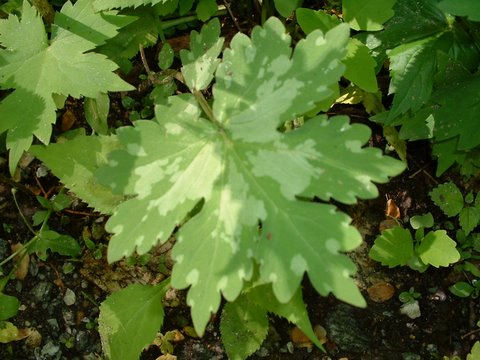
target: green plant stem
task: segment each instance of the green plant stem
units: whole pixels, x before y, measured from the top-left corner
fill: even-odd
[[[37,235],[37,234],[26,219],[24,215],[19,206],[18,202],[16,198],[16,188],[13,188],[11,191],[13,196],[14,202],[21,217],[25,224],[32,234]]]
[[[221,127],[217,120],[215,118],[213,114],[213,112],[210,106],[204,96],[202,92],[198,90],[192,90],[192,92],[200,106],[205,113],[209,119],[211,121],[218,126]]]
[[[31,244],[37,240],[38,236],[36,235],[23,246],[23,248],[16,251],[6,258],[1,262],[0,263],[0,267],[4,265],[18,255],[23,251],[25,251],[26,252],[28,248]]]
[[[190,15],[192,16],[187,16],[164,21],[162,21],[162,30],[168,29],[168,28],[176,26],[187,23],[193,21],[198,20],[198,17],[195,15]],[[213,16],[213,17],[217,17],[227,15],[228,13],[226,9],[221,9],[223,10],[218,10]]]
[[[90,295],[83,291],[81,291],[82,295],[89,301],[94,305],[97,307],[99,307],[99,305]]]

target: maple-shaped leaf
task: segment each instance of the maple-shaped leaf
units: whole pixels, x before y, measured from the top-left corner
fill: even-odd
[[[17,89],[0,103],[0,133],[8,129],[7,146],[10,150],[10,171],[13,172],[23,151],[29,148],[33,134],[44,143],[49,143],[52,125],[56,120],[54,94],[77,97],[83,96],[96,98],[101,92],[129,90],[134,89],[112,72],[118,67],[103,55],[90,51],[116,34],[118,28],[130,21],[112,13],[103,14],[95,13],[90,0],[79,0],[73,6],[69,1],[64,5],[60,13],[56,14],[55,21],[52,25],[52,37],[48,38],[42,19],[28,2],[24,0],[21,20],[12,14],[6,20],[0,20],[0,42],[3,47],[0,50],[0,86],[5,89],[10,88]]]
[[[107,230],[114,234],[109,243],[108,260],[115,261],[134,252],[145,253],[160,240],[165,241],[196,205],[198,209],[196,215],[179,228],[172,256],[176,262],[172,275],[172,285],[177,288],[190,287],[186,302],[191,306],[193,322],[198,333],[202,334],[211,314],[219,308],[221,295],[233,302],[254,272],[254,259],[259,265],[259,275],[264,282],[272,283],[274,295],[282,302],[290,301],[299,287],[305,271],[320,294],[332,293],[345,301],[358,305],[365,304],[351,276],[355,270],[354,264],[341,252],[352,250],[361,243],[361,235],[349,223],[351,219],[331,205],[311,202],[314,196],[327,200],[332,199],[351,204],[358,198],[373,198],[379,193],[372,181],[384,182],[405,168],[401,162],[382,156],[379,149],[363,148],[370,135],[369,129],[362,125],[349,125],[347,117],[328,118],[321,116],[309,120],[297,130],[283,133],[277,129],[284,123],[312,110],[318,103],[332,95],[331,87],[338,82],[344,70],[342,62],[349,37],[348,25],[342,24],[325,34],[314,30],[292,50],[290,38],[279,20],[271,17],[263,27],[254,28],[251,38],[239,33],[232,40],[217,69],[213,95],[213,111],[206,111],[209,119],[204,118],[196,97],[188,94],[171,97],[166,105],[156,105],[156,121],[137,121],[134,127],[118,129],[117,136],[124,149],[111,152],[108,166],[100,168],[97,174],[100,181],[118,193],[132,197],[119,206],[106,225]]]

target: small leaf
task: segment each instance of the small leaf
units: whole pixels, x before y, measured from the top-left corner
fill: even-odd
[[[280,14],[281,15],[286,18],[291,16],[293,12],[296,8],[300,6],[303,0],[274,0],[275,7]]]
[[[266,310],[256,304],[246,295],[238,297],[236,301],[226,304],[223,310],[221,320],[220,327],[222,342],[230,360],[243,360],[258,350],[268,334],[269,323]]]
[[[429,228],[434,226],[434,221],[433,217],[431,213],[426,213],[428,214],[411,216],[410,223],[413,229],[425,228]]]
[[[51,201],[52,209],[57,212],[69,207],[72,204],[73,200],[70,196],[64,193],[60,192],[60,193],[52,197]]]
[[[471,233],[470,232],[476,228],[479,223],[480,219],[480,212],[476,207],[472,207],[468,206],[470,207],[465,207],[460,211],[459,218],[460,225],[464,231],[466,236],[467,235]]]
[[[107,120],[110,106],[110,100],[108,94],[104,93],[100,93],[96,98],[91,98],[89,97],[84,100],[84,111],[85,117],[88,123],[92,128],[95,132],[101,135],[108,135],[108,124]]]
[[[164,43],[158,55],[158,65],[160,69],[165,70],[169,68],[173,64],[174,58],[174,53],[173,49],[170,44],[168,42]]]
[[[390,268],[398,266],[406,265],[413,256],[414,255],[413,240],[410,232],[408,229],[404,229],[400,227],[395,227],[384,231],[384,232],[374,240],[375,242],[369,253],[370,258],[381,263],[382,265],[389,266]]]
[[[342,61],[347,67],[343,76],[362,89],[368,92],[376,92],[378,89],[375,69],[376,67],[376,61],[371,57],[368,47],[358,40],[353,38],[351,38],[348,44],[346,57]]]
[[[20,304],[19,300],[16,297],[0,293],[0,323],[3,321],[13,317],[17,314]]]
[[[162,299],[167,289],[168,284],[168,280],[154,286],[137,284],[133,284],[108,296],[106,300],[100,305],[99,328],[100,335],[102,342],[102,348],[109,358],[113,359],[136,360],[138,359],[143,349],[150,344],[163,324],[164,314],[162,303]]]
[[[199,19],[200,20],[204,22],[214,15],[218,8],[217,5],[216,0],[199,0],[199,2],[196,8],[196,12]]]
[[[474,290],[474,287],[469,284],[469,283],[461,281],[462,282],[458,282],[453,285],[449,287],[449,291],[455,295],[462,298],[465,298],[470,296]]]
[[[441,184],[432,190],[429,194],[433,202],[442,209],[443,212],[448,216],[454,216],[460,213],[464,205],[464,200],[462,194],[458,188],[455,184],[451,182],[446,182],[448,183]]]
[[[463,1],[455,0],[443,0],[438,3],[437,6],[444,11],[452,15],[459,16],[467,16],[469,20],[476,21],[480,21],[480,2],[477,0],[461,0]]]
[[[456,242],[448,236],[445,230],[439,230],[435,231],[429,232],[421,242],[417,249],[420,258],[425,264],[429,264],[435,267],[446,266],[456,262],[460,259],[460,255],[456,248]]]
[[[30,248],[31,252],[36,252],[41,259],[46,259],[47,255],[47,250],[66,256],[74,257],[80,254],[81,248],[77,241],[72,237],[68,235],[62,235],[54,231],[50,230],[43,230],[39,235],[38,239],[34,242]]]
[[[344,0],[342,3],[344,20],[349,23],[351,28],[355,30],[376,31],[383,29],[383,24],[395,14],[392,8],[396,1],[397,0],[365,0],[361,1],[355,0]]]
[[[209,85],[213,78],[215,72],[220,61],[218,57],[222,49],[224,39],[220,37],[220,23],[217,17],[203,26],[200,33],[192,31],[190,41],[190,51],[183,49],[180,52],[180,56],[183,66],[181,70],[187,85],[191,90],[203,90]]]
[[[480,341],[476,341],[472,348],[470,352],[467,356],[466,360],[479,360],[480,358]]]
[[[318,29],[325,33],[341,23],[341,20],[337,16],[328,14],[323,11],[319,10],[317,11],[305,8],[298,8],[296,11],[296,15],[297,21],[303,31],[307,35],[313,31]]]

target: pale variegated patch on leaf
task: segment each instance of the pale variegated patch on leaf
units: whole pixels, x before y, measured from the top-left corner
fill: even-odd
[[[217,311],[222,295],[232,302],[254,274],[254,263],[259,264],[259,275],[262,281],[272,284],[275,296],[281,302],[288,302],[298,290],[303,275],[307,273],[318,292],[323,295],[330,293],[355,305],[364,305],[364,301],[351,276],[355,270],[353,263],[342,253],[353,249],[361,243],[361,235],[349,224],[351,219],[331,205],[311,202],[314,195],[324,200],[334,199],[351,205],[358,198],[372,198],[378,195],[374,182],[384,182],[404,169],[402,162],[382,156],[379,150],[363,147],[371,134],[364,125],[349,125],[347,117],[328,118],[321,116],[309,120],[299,129],[283,133],[277,130],[283,123],[314,109],[317,103],[330,97],[344,70],[341,60],[345,55],[349,34],[348,25],[339,25],[327,33],[313,31],[292,50],[290,38],[279,20],[274,18],[253,30],[251,39],[241,33],[235,36],[218,66],[213,91],[213,110],[210,121],[205,118],[195,97],[187,94],[170,97],[167,105],[156,105],[156,121],[136,121],[135,127],[118,129],[117,135],[124,148],[111,153],[108,165],[99,170],[97,178],[115,192],[132,197],[117,208],[106,227],[113,235],[108,248],[108,261],[115,261],[136,251],[143,254],[158,242],[164,242],[199,201],[203,204],[198,213],[178,229],[177,240],[172,255],[176,262],[172,275],[172,285],[177,288],[190,288],[187,299],[197,333],[202,334],[213,312]]]

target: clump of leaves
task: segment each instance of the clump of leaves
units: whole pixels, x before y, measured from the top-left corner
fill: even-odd
[[[448,182],[439,185],[430,192],[430,196],[432,200],[447,216],[451,217],[458,216],[459,223],[465,235],[467,236],[477,227],[480,222],[480,195],[470,192],[464,197],[457,185],[452,182]]]
[[[105,228],[113,234],[108,247],[108,259],[111,263],[136,252],[144,254],[157,244],[166,241],[180,223],[172,255],[175,262],[170,283],[177,289],[189,288],[187,299],[196,331],[202,335],[213,311],[217,311],[222,295],[231,302],[237,299],[249,280],[257,280],[271,290],[278,304],[286,304],[296,296],[305,272],[320,295],[332,294],[349,303],[364,307],[365,302],[351,277],[355,270],[353,263],[342,253],[356,248],[362,241],[359,232],[350,224],[350,218],[326,202],[332,199],[351,205],[359,198],[372,198],[379,194],[373,182],[384,182],[405,168],[400,161],[382,156],[380,149],[362,147],[369,139],[370,131],[365,125],[350,125],[346,116],[340,116],[328,119],[325,115],[315,116],[293,131],[278,131],[285,123],[313,110],[319,102],[329,99],[345,69],[343,64],[349,37],[349,27],[343,23],[326,32],[313,31],[292,50],[290,37],[279,19],[271,18],[261,27],[255,27],[250,38],[238,33],[219,60],[223,40],[219,36],[218,21],[207,24],[198,35],[192,36],[191,50],[182,54],[182,73],[191,92],[174,96],[156,104],[154,121],[136,121],[134,127],[122,127],[109,137],[80,137],[69,142],[44,148],[35,147],[34,151],[67,185],[71,184],[86,192],[75,171],[81,170],[86,181],[94,181],[126,200],[115,208]],[[86,159],[70,151],[80,145],[87,148],[90,141],[100,147],[106,142],[115,143],[116,150],[106,152],[107,160]],[[202,90],[207,89],[214,78],[213,99],[205,100]],[[67,150],[71,157],[68,165],[62,157]],[[276,311],[265,305],[263,312]],[[324,203],[313,202],[314,195]],[[90,198],[95,207],[99,200]],[[108,203],[106,195],[101,204]]]
[[[113,12],[102,14],[95,11],[90,0],[80,0],[73,5],[68,1],[56,16],[52,25],[51,38],[48,38],[43,22],[34,8],[25,0],[23,4],[21,20],[12,14],[6,20],[0,20],[0,64],[0,86],[4,89],[16,89],[0,102],[0,133],[7,131],[7,147],[10,151],[9,158],[10,173],[14,173],[17,163],[24,151],[28,149],[32,143],[33,135],[45,144],[49,143],[52,130],[51,124],[56,120],[56,109],[63,106],[63,102],[68,95],[78,98],[82,96],[95,98],[108,91],[122,91],[133,90],[132,86],[125,82],[112,72],[118,67],[104,56],[91,51],[96,47],[115,35],[119,27],[126,25],[130,20]]]
[[[456,262],[460,259],[460,255],[456,247],[456,242],[448,236],[446,230],[436,230],[425,233],[425,229],[433,227],[434,223],[433,216],[429,213],[426,214],[413,216],[410,220],[410,225],[416,230],[413,238],[410,230],[397,226],[383,231],[375,240],[375,242],[370,251],[369,255],[372,259],[392,268],[398,266],[406,266],[423,273],[430,265],[436,267],[445,267]]]

